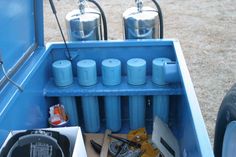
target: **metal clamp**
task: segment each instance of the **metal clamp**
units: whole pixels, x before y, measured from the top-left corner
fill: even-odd
[[[135,0],[137,6],[138,12],[142,12],[143,4],[143,0]]]
[[[82,15],[83,14],[85,13],[85,0],[79,0],[79,9]]]

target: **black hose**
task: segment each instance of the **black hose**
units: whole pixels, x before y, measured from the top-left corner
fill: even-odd
[[[160,5],[158,3],[156,0],[152,0],[156,7],[158,11],[158,13],[160,24],[160,39],[163,39],[164,35],[164,30],[163,21],[163,17]]]
[[[107,22],[106,19],[105,14],[100,5],[94,0],[87,0],[92,3],[98,8],[100,12],[102,17],[103,27],[103,33],[104,35],[103,36],[104,40],[108,40],[107,26]]]

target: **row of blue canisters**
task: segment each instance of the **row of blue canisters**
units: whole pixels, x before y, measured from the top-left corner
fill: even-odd
[[[145,101],[145,96],[130,96],[129,99],[129,111],[130,125],[130,129],[132,130],[140,128],[145,127],[145,110],[146,106]],[[127,71],[128,83],[132,85],[142,85],[146,83],[146,61],[143,59],[139,58],[135,58],[127,61]],[[153,117],[157,116],[161,118],[164,122],[168,123],[169,111],[169,96],[161,95],[162,96],[156,95],[154,96],[153,97]],[[164,67],[165,63],[170,62],[171,62],[171,60],[167,58],[157,58],[152,61],[152,82],[158,85],[166,85],[164,74]]]
[[[82,107],[84,119],[85,129],[88,132],[95,132],[99,131],[100,127],[100,120],[98,98],[95,96],[84,96],[81,98],[82,102]],[[120,96],[105,96],[104,100],[105,104],[105,110],[106,122],[107,128],[111,129],[114,132],[121,130],[121,115]],[[145,127],[145,96],[129,96],[129,107],[130,129],[136,129],[141,127]],[[78,62],[77,65],[77,75],[78,83],[83,86],[91,86],[97,84],[97,68],[95,60],[86,59]],[[121,83],[121,61],[117,59],[106,59],[102,61],[102,81],[104,85],[109,86],[113,86],[117,85]],[[127,61],[127,77],[129,85],[142,85],[146,83],[146,60],[139,58],[134,58]],[[52,66],[55,84],[60,87],[70,86],[73,82],[73,78],[71,62],[66,60],[60,60],[54,62]],[[169,96],[153,96],[153,116],[159,116],[163,121],[168,122],[169,102]],[[171,60],[167,58],[155,58],[152,63],[152,79],[153,83],[160,85],[165,85],[164,74],[164,64]],[[69,116],[71,125],[78,125],[78,118],[77,107],[75,101],[75,97],[59,97],[60,102],[65,106],[65,109]]]

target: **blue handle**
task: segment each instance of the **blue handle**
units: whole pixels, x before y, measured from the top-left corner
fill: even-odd
[[[166,62],[164,65],[164,73],[165,81],[169,83],[176,83],[180,82],[181,78],[180,80],[179,68],[178,70],[178,64],[175,62]]]

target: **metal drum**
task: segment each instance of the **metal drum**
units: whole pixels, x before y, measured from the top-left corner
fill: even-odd
[[[123,18],[125,35],[125,39],[146,39],[159,38],[160,35],[159,34],[160,31],[159,26],[159,19],[157,10],[150,7],[144,7],[140,8],[136,7],[134,7],[127,9],[123,14]]]
[[[82,10],[80,9],[74,10],[70,12],[66,15],[66,23],[68,36],[70,41],[78,41],[97,40],[101,40],[101,14],[97,10],[90,8],[85,8]]]

